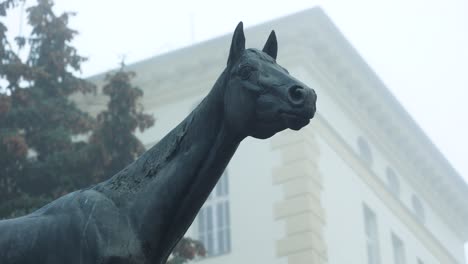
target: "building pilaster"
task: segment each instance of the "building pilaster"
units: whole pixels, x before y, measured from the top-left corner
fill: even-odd
[[[299,131],[285,131],[272,138],[272,147],[274,151],[279,151],[282,161],[273,170],[273,184],[281,186],[284,195],[282,200],[277,202],[274,206],[274,216],[276,221],[281,221],[285,223],[285,236],[278,241],[276,250],[279,257],[286,257],[288,264],[322,264],[327,263],[327,250],[324,235],[324,229],[326,222],[324,209],[321,204],[321,195],[323,188],[322,177],[318,169],[318,160],[320,153],[314,134],[309,126]]]

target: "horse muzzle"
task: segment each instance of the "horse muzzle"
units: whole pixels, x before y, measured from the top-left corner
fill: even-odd
[[[292,85],[287,91],[289,103],[294,107],[295,111],[295,115],[299,115],[301,117],[310,119],[314,117],[316,110],[316,106],[317,96],[314,90],[310,88],[299,85]]]

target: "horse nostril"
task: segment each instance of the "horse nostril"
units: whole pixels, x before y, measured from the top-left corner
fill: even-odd
[[[304,88],[300,86],[296,85],[295,85],[288,89],[289,100],[294,104],[297,105],[303,104],[305,100],[306,96],[306,92]]]

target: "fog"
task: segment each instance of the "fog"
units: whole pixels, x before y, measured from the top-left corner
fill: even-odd
[[[246,28],[289,14],[320,5],[375,72],[461,176],[468,182],[468,119],[468,33],[468,0],[425,1],[421,0],[406,1],[402,0],[384,1],[359,0],[353,1],[342,0],[316,1],[205,1],[117,1],[103,0],[99,1],[83,0],[79,1],[61,0],[56,3],[57,11],[74,11],[78,14],[70,20],[70,26],[80,32],[74,44],[82,55],[90,58],[83,66],[82,76],[88,77],[117,67],[122,58],[129,64],[232,32],[237,23],[242,20]],[[10,37],[28,33],[24,9],[33,1],[28,1],[23,9],[19,8],[7,20]],[[281,36],[278,36],[280,48],[281,57]]]

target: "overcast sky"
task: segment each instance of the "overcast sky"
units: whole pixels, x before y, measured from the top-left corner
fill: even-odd
[[[123,54],[129,63],[224,34],[232,32],[238,21],[242,20],[247,27],[320,4],[326,12],[412,116],[461,175],[468,180],[468,115],[468,0],[352,0],[306,1],[257,1],[247,0],[223,1],[216,0],[178,1],[160,1],[138,0],[129,1],[107,0],[57,0],[57,10],[77,11],[78,15],[71,20],[71,26],[81,32],[75,43],[81,53],[91,59],[83,68],[83,75],[88,76],[116,67]],[[20,22],[21,15],[17,14],[7,22],[12,34],[26,29]]]

